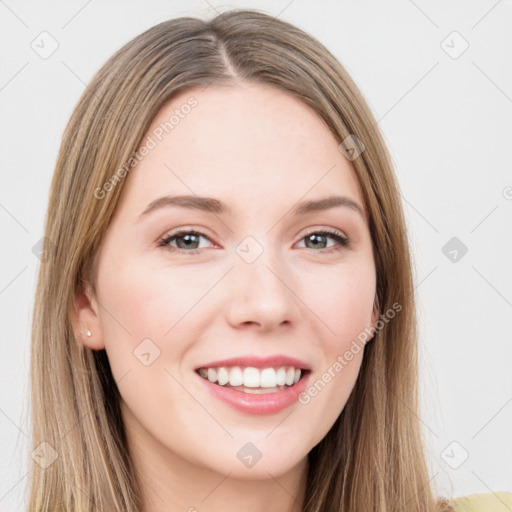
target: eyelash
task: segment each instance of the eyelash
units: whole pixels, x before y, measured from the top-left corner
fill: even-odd
[[[185,235],[190,234],[203,237],[211,241],[209,237],[198,231],[187,229],[181,229],[171,233],[167,234],[159,241],[158,246],[163,247],[171,252],[176,252],[189,255],[195,255],[199,253],[200,249],[184,250],[170,246],[169,243],[176,238]],[[336,230],[323,230],[319,231],[312,231],[303,236],[300,241],[301,241],[313,234],[324,235],[336,241],[339,245],[336,247],[325,248],[314,252],[324,252],[328,253],[337,252],[349,247],[350,247],[350,240],[345,236]]]

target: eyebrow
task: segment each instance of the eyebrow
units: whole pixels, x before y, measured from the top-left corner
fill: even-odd
[[[140,215],[139,220],[143,217],[156,210],[165,207],[179,207],[192,210],[197,210],[217,214],[231,214],[232,210],[227,204],[215,198],[203,197],[195,195],[177,195],[173,196],[163,196],[152,201]],[[331,196],[319,199],[303,201],[297,204],[292,210],[292,214],[300,216],[312,213],[323,211],[337,207],[346,207],[357,212],[364,218],[364,213],[362,207],[355,201],[346,196],[332,195]]]

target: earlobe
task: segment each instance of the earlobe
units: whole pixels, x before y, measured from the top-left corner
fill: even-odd
[[[91,286],[88,282],[84,281],[84,285],[75,297],[73,308],[69,315],[75,339],[79,343],[93,350],[100,350],[105,348],[99,315],[98,303],[94,297]]]

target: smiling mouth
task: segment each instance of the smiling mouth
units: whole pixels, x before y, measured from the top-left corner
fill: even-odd
[[[209,382],[218,386],[249,394],[265,394],[276,393],[293,387],[307,375],[312,371],[304,369],[297,369],[290,366],[285,367],[260,369],[249,367],[243,369],[239,367],[229,368],[222,367],[218,368],[200,368],[196,370],[196,373]]]

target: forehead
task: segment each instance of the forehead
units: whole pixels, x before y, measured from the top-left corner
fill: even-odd
[[[183,91],[160,109],[142,142],[153,146],[130,173],[123,194],[123,201],[141,211],[153,200],[163,195],[194,194],[218,198],[238,210],[259,204],[293,204],[301,199],[310,199],[335,193],[339,193],[356,199],[362,206],[362,200],[356,176],[351,164],[338,149],[337,141],[321,118],[310,108],[298,99],[276,88],[259,84],[244,84],[221,87],[213,85],[202,90],[198,88]]]

